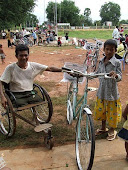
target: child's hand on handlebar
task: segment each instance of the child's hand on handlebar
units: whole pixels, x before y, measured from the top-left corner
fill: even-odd
[[[118,76],[115,71],[111,71],[109,74],[110,77],[115,78],[116,78],[117,80]]]

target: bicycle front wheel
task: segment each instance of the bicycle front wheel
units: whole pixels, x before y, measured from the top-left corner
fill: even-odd
[[[91,115],[86,114],[88,113],[83,112],[81,116],[80,115],[76,126],[76,157],[77,165],[79,170],[91,170],[93,164],[95,148],[95,142],[94,127]]]

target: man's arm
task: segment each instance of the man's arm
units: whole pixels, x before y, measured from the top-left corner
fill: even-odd
[[[44,71],[57,72],[62,72],[62,69],[55,67],[46,67],[48,68]]]
[[[3,89],[3,84],[1,80],[0,83],[0,92],[1,102],[4,108],[6,108],[7,102],[7,100],[4,94]]]

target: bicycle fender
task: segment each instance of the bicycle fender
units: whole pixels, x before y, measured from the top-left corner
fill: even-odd
[[[90,109],[88,108],[84,108],[84,110],[88,115],[92,115],[92,113]]]

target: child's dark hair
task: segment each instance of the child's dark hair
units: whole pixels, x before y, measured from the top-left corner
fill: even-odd
[[[109,40],[106,40],[104,44],[104,48],[108,45],[115,46],[115,49],[117,49],[117,42],[116,41],[112,39],[107,39]]]
[[[29,50],[28,46],[23,44],[20,44],[16,46],[15,51],[15,55],[18,56],[19,51],[28,51],[28,55],[29,54]]]

